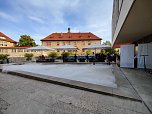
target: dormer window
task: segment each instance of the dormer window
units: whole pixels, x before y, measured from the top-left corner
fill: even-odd
[[[71,38],[71,36],[70,34],[68,38]]]
[[[91,36],[88,36],[88,38],[91,38]]]
[[[5,37],[1,36],[0,35],[0,39],[7,39]]]

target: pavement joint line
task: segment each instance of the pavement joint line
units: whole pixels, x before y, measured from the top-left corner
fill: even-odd
[[[125,96],[116,94],[113,94],[113,91],[112,93],[100,90],[99,90],[92,88],[88,88],[81,85],[78,85],[69,83],[63,82],[59,80],[51,80],[44,77],[37,77],[33,75],[28,75],[28,73],[24,74],[26,73],[17,72],[13,71],[9,71],[5,72],[5,73],[13,75],[22,77],[36,80],[45,82],[59,85],[68,87],[82,90],[91,92],[101,94],[115,97],[119,98],[133,101],[142,102],[141,100]],[[39,74],[34,74],[37,75]],[[75,82],[77,82],[76,80]]]
[[[128,81],[133,88],[140,98],[143,103],[151,114],[152,114],[152,111],[151,110],[142,98],[139,94],[138,92],[132,84],[125,74],[122,70],[123,69],[119,68],[122,73],[124,76]]]

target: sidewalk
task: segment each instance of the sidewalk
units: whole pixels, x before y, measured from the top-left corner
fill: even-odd
[[[137,69],[129,69],[121,68],[121,70],[124,74],[124,75],[129,81],[134,88],[137,92],[138,94],[141,98],[147,107],[148,107],[152,114],[152,74],[147,73],[143,70]]]

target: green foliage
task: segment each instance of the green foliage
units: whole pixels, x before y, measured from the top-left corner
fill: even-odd
[[[69,54],[68,52],[63,52],[62,55],[63,56],[66,58],[70,55]]]
[[[101,50],[101,53],[99,53],[105,55],[110,54],[116,54],[116,50],[114,49],[104,49],[106,50]]]
[[[34,57],[33,56],[33,54],[31,53],[25,53],[24,56],[28,58]]]
[[[108,54],[105,50],[101,50],[100,54],[107,55]]]
[[[74,56],[76,54],[73,52],[69,52],[69,56]]]
[[[91,50],[87,50],[86,53],[87,55],[91,55],[92,53],[92,51]]]
[[[116,50],[112,48],[110,49],[105,49],[105,50],[104,54],[107,55],[108,53],[111,54],[116,54]],[[107,45],[111,46],[111,42],[109,41],[105,41],[107,42],[103,42],[103,45]]]
[[[0,60],[2,60],[7,59],[9,55],[7,54],[0,54]]]
[[[103,42],[103,45],[107,45],[111,46],[111,42],[109,41],[105,41],[107,42]]]
[[[36,46],[36,44],[34,40],[34,38],[33,40],[30,36],[26,35],[21,35],[19,41],[18,45],[21,46]]]
[[[116,50],[114,49],[105,49],[106,52],[110,54],[115,54],[116,52]]]
[[[59,55],[55,52],[52,52],[47,55],[53,59]]]

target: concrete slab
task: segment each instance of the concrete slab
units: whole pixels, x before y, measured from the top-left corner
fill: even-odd
[[[130,82],[141,98],[145,104],[146,106],[147,104],[147,106],[151,112],[152,114],[152,88],[151,90],[152,86],[152,74],[147,73],[143,70],[137,69],[129,69],[121,68],[122,71],[126,77]]]
[[[49,110],[49,107],[46,106],[39,103],[35,101],[27,100],[20,100],[20,101],[15,103],[8,108],[8,109],[2,112],[5,114],[45,114],[46,111]]]
[[[37,80],[51,83],[69,87],[79,89],[88,91],[98,93],[107,95],[114,96],[127,99],[134,100],[141,102],[141,100],[139,96],[133,88],[128,81],[123,75],[119,68],[114,65],[112,70],[116,78],[116,82],[118,83],[118,87],[117,88],[113,88],[100,85],[99,85],[83,82],[73,80],[65,79],[57,77],[50,76],[37,74],[29,72],[19,71],[8,71],[7,73],[24,77]],[[28,90],[33,88],[34,91],[34,85],[30,87],[27,87]]]
[[[150,114],[150,113],[143,103],[126,99],[118,98],[119,97],[109,96],[105,95],[91,92],[77,89],[49,83],[20,77],[13,75],[15,76],[0,73],[0,81],[2,76],[3,79],[4,74],[6,78],[4,82],[5,84],[9,83],[10,82],[6,80],[14,77],[17,81],[21,80],[27,82],[28,84],[32,86],[33,85],[41,89],[36,89],[36,91],[35,92],[31,92],[27,91],[27,89],[18,88],[16,89],[8,90],[7,95],[5,92],[4,94],[0,95],[0,99],[4,102],[0,102],[0,106],[5,108],[0,108],[0,112],[4,114],[42,114],[40,113],[49,114],[108,114],[128,114],[126,113],[133,114]],[[26,84],[24,84],[25,88],[26,88],[30,87]],[[26,96],[28,97],[23,97]],[[5,93],[5,97],[4,96]]]

